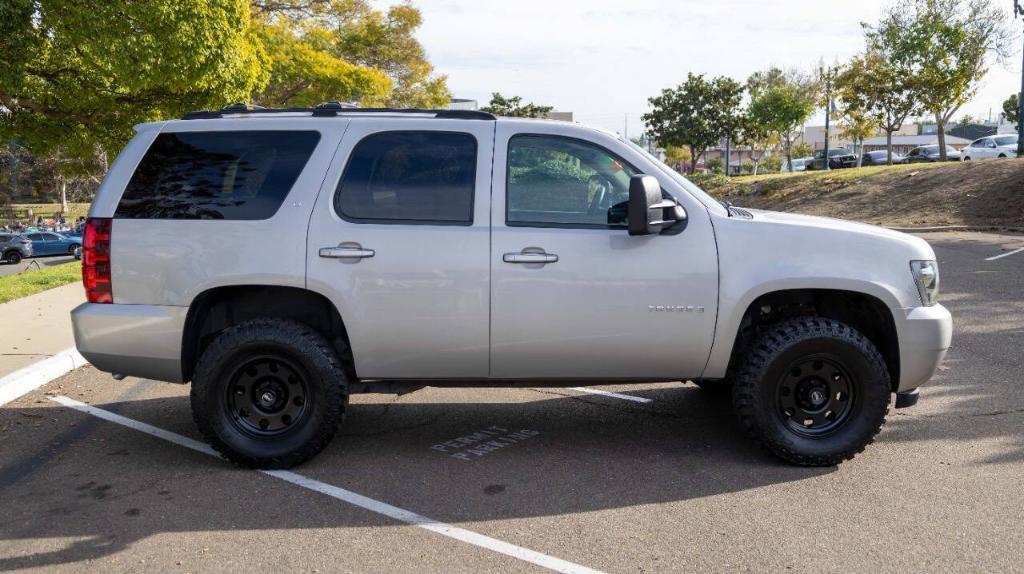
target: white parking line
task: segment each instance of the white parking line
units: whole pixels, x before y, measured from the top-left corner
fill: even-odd
[[[290,471],[280,471],[262,470],[261,473],[331,497],[404,523],[422,528],[432,532],[499,553],[558,572],[576,574],[601,574],[599,571],[438,521],[364,496]],[[65,396],[49,397],[61,405],[150,435],[208,455],[219,457],[218,453],[206,444],[112,412],[97,408]]]
[[[639,397],[590,388],[584,387],[574,387],[570,389],[581,392],[605,396],[625,400],[641,403],[649,403],[653,402],[653,399]]]
[[[78,352],[76,348],[72,347],[60,352],[53,356],[30,365],[0,378],[0,407],[53,380],[79,367],[83,366],[88,363]]]
[[[996,256],[990,257],[985,259],[985,261],[991,261],[999,259],[1013,255],[1019,253],[1024,252],[1024,247],[1018,249],[1001,254]]]

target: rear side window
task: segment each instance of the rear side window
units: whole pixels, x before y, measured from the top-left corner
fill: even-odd
[[[221,131],[217,132],[197,132],[163,133],[157,137],[143,158],[127,186],[115,213],[116,218],[139,219],[201,219],[256,220],[266,219],[274,215],[298,178],[320,138],[318,131]]]
[[[374,134],[362,139],[352,151],[334,199],[334,207],[340,218],[359,223],[393,223],[455,225],[471,225],[476,171],[477,143],[475,137],[468,133],[395,131]]]

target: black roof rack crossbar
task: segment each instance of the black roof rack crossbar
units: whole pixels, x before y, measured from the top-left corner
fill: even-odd
[[[444,119],[496,120],[493,114],[476,110],[450,110],[407,108],[361,108],[349,107],[339,102],[326,102],[312,108],[265,108],[240,104],[234,104],[218,110],[205,110],[189,112],[182,117],[183,120],[222,118],[226,115],[256,115],[286,113],[311,113],[313,117],[335,117],[340,115],[359,114],[392,114],[431,115],[435,118]]]

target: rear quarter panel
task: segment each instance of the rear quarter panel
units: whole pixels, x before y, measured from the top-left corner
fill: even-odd
[[[159,132],[254,130],[319,130],[321,138],[303,171],[276,213],[267,220],[232,220],[114,219],[112,231],[112,276],[114,303],[119,304],[143,304],[187,307],[198,294],[215,287],[229,285],[272,285],[305,287],[305,254],[306,230],[312,208],[326,172],[348,123],[344,118],[303,119],[289,118],[244,118],[171,122],[143,130],[125,149],[101,187],[99,195],[90,212],[90,216],[112,217],[122,193],[139,160]]]

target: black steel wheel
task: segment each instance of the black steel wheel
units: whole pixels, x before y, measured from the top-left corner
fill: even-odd
[[[270,469],[288,468],[315,456],[331,441],[342,419],[347,398],[347,381],[337,351],[322,335],[305,325],[296,322],[276,319],[256,319],[223,330],[201,354],[192,383],[191,401],[194,419],[201,432],[215,449],[227,458],[243,466]]]
[[[884,359],[869,339],[848,325],[832,319],[810,316],[787,320],[765,330],[741,354],[733,390],[733,405],[740,423],[753,438],[782,459],[804,466],[830,466],[852,458],[872,442],[886,420],[892,387]]]

